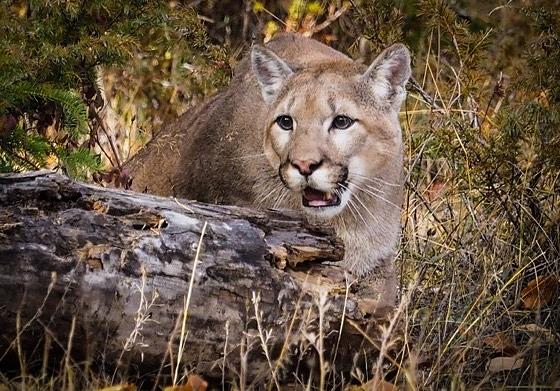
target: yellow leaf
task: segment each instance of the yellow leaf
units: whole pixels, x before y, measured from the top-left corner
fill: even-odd
[[[321,2],[317,1],[311,1],[307,6],[307,12],[310,14],[314,15],[318,15],[322,13],[323,9]]]
[[[253,5],[253,11],[254,13],[258,13],[264,11],[265,9],[264,5],[263,3],[259,1],[255,1]]]
[[[59,161],[57,156],[52,154],[48,156],[45,161],[45,167],[51,169],[52,169],[58,165]]]
[[[28,9],[28,5],[26,1],[22,1],[20,2],[16,2],[11,6],[11,10],[15,13],[16,13],[18,17],[23,18],[27,16]]]
[[[263,41],[268,42],[280,29],[277,23],[273,21],[269,21],[265,26],[263,32],[265,37]]]

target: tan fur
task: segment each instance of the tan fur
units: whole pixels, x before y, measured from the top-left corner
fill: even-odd
[[[402,145],[398,111],[404,92],[404,84],[410,72],[408,52],[401,46],[385,53],[369,68],[316,41],[293,34],[284,34],[269,43],[266,48],[253,49],[253,63],[248,58],[240,63],[229,88],[211,98],[203,105],[188,112],[157,135],[129,165],[135,190],[171,196],[179,196],[206,202],[245,205],[256,207],[285,207],[304,210],[310,219],[316,219],[333,226],[345,243],[346,253],[344,262],[347,269],[360,277],[367,274],[378,278],[388,298],[394,295],[395,283],[393,267],[394,253],[400,230],[400,209],[402,193]],[[307,183],[290,162],[294,159],[322,159],[323,165],[307,179],[316,188],[323,191],[332,191],[347,169],[349,191],[344,192],[350,201],[333,212],[333,207],[322,213],[302,207],[301,191]],[[358,121],[347,131],[329,131],[333,115],[344,114]],[[294,131],[287,132],[277,127],[275,118],[288,113],[294,120]],[[280,81],[268,89],[263,83],[269,77],[278,76]],[[399,79],[399,86],[392,88],[393,77]],[[279,74],[275,75],[270,65],[279,67]]]

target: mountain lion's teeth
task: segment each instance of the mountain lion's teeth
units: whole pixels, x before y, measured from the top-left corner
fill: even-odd
[[[324,197],[323,197],[325,201],[331,201],[332,199],[333,198],[331,193],[325,193]]]

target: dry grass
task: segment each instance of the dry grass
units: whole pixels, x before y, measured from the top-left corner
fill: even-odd
[[[522,194],[536,184],[530,182],[530,169],[520,173],[521,179],[515,187],[494,198],[481,185],[480,175],[493,169],[470,161],[476,155],[471,138],[475,134],[481,144],[499,136],[498,126],[502,96],[497,100],[492,87],[482,91],[480,101],[463,94],[462,64],[459,60],[456,69],[448,63],[447,82],[443,82],[439,50],[430,44],[439,45],[438,37],[433,36],[423,62],[422,86],[427,86],[432,93],[418,94],[424,90],[417,87],[410,96],[403,117],[408,145],[408,192],[405,206],[403,240],[399,260],[403,281],[420,271],[422,278],[406,309],[405,325],[406,341],[399,355],[409,358],[401,364],[414,369],[415,389],[487,389],[514,388],[551,389],[559,386],[560,344],[557,332],[560,319],[557,284],[560,274],[554,239],[543,225],[554,228],[554,222],[541,223],[525,204]],[[527,286],[533,279],[539,288],[532,291],[533,299],[548,296],[537,305],[528,304]],[[456,144],[454,154],[446,153],[440,129],[450,135],[446,142]],[[550,214],[557,213],[559,204],[555,202],[541,206]],[[503,80],[488,78],[480,82],[488,86],[499,85]],[[501,367],[495,366],[497,357],[515,357],[519,361],[503,359]],[[548,189],[557,188],[557,178],[551,178],[551,183],[542,185]],[[485,183],[490,188],[503,185],[498,177],[495,183]],[[547,286],[538,282],[548,278],[556,282]],[[516,205],[517,214],[511,213],[512,204]],[[432,97],[427,105],[423,94]]]
[[[258,326],[256,334],[247,335],[243,341],[226,341],[223,360],[225,387],[242,390],[257,389],[267,383],[267,389],[284,388],[280,383],[289,358],[304,365],[304,352],[315,351],[319,370],[314,379],[298,370],[290,389],[343,389],[361,383],[363,389],[388,389],[390,383],[402,390],[560,389],[560,305],[558,285],[560,269],[553,230],[560,220],[557,176],[543,172],[538,188],[544,195],[540,208],[551,217],[547,222],[537,219],[526,198],[527,190],[534,188],[530,151],[519,159],[514,186],[507,186],[506,177],[483,178],[491,170],[476,160],[478,145],[491,144],[498,134],[505,96],[494,93],[502,81],[501,76],[482,75],[475,95],[465,80],[469,69],[457,46],[456,62],[450,63],[441,56],[440,30],[434,27],[422,55],[416,58],[416,82],[412,88],[401,116],[406,144],[407,195],[403,210],[403,234],[397,261],[401,276],[401,301],[387,324],[383,324],[375,335],[359,329],[368,342],[377,347],[381,354],[368,360],[369,366],[356,363],[349,379],[333,372],[323,345],[325,334],[322,318],[328,310],[328,296],[319,296],[315,310],[306,312],[296,304],[280,356],[274,359],[269,350],[270,331],[262,327],[258,290],[253,297],[253,313]],[[81,376],[80,384],[94,390],[109,382],[103,377],[75,367],[67,354],[58,379],[27,377],[24,359],[21,355],[21,379],[0,379],[0,389],[75,390],[75,376]],[[254,349],[264,352],[268,366],[268,378],[258,384],[247,378],[247,358]],[[174,365],[173,384],[180,384],[188,375],[181,366],[181,355],[186,352],[185,344],[188,303],[187,298],[180,328],[180,348]],[[236,370],[236,379],[226,379],[227,353],[236,343],[241,345],[241,367]],[[476,44],[482,45],[488,37],[482,35]],[[218,326],[228,335],[228,324]],[[118,374],[112,382],[119,383]]]

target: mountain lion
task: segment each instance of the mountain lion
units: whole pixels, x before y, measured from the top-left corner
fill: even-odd
[[[369,67],[356,62],[339,52],[314,40],[295,34],[282,34],[265,46],[252,47],[250,58],[240,62],[229,88],[184,114],[177,123],[161,131],[129,164],[133,189],[157,194],[178,196],[205,202],[215,202],[265,208],[274,207],[301,209],[308,218],[333,226],[345,244],[344,267],[356,276],[375,276],[395,286],[393,260],[400,230],[400,212],[402,193],[402,143],[398,112],[405,95],[405,85],[411,73],[409,52],[405,46],[396,44],[383,51]]]

